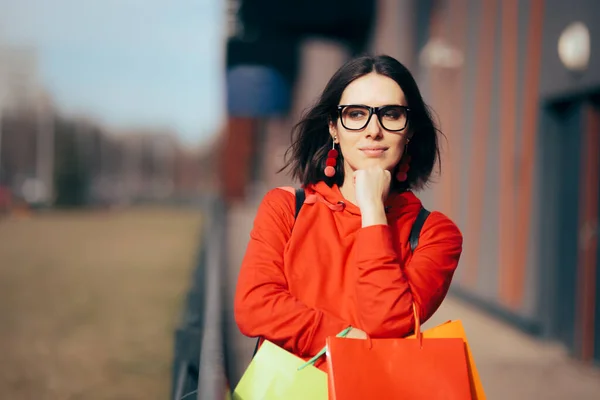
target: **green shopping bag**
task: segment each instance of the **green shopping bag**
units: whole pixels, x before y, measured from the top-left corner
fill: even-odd
[[[327,377],[326,373],[311,365],[298,369],[305,364],[304,360],[270,342],[265,340],[252,360],[233,393],[233,400],[271,400],[278,399],[301,400],[309,399],[320,400],[327,400]]]
[[[252,360],[233,393],[233,400],[273,400],[277,399],[294,400],[328,400],[327,374],[314,366],[314,362],[325,353],[325,348],[314,357],[307,362],[271,342],[265,340]],[[351,328],[350,327],[336,336],[341,337],[346,335]]]

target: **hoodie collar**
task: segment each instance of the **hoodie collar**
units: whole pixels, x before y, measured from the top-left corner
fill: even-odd
[[[319,201],[325,203],[332,211],[345,211],[355,215],[361,215],[360,210],[358,206],[345,199],[339,189],[338,185],[328,186],[323,180],[315,184],[311,184],[306,188],[309,195],[307,198],[308,202],[314,202]],[[413,192],[409,191],[398,193],[391,193],[386,200],[384,204],[386,208],[386,213],[393,215],[397,215],[413,211],[417,212],[421,207],[421,201],[417,198]]]

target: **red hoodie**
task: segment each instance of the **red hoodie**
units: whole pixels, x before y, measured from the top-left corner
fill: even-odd
[[[360,209],[344,199],[337,186],[329,187],[322,181],[306,188],[307,198],[298,218],[294,221],[295,201],[293,190],[275,189],[268,192],[259,207],[239,275],[234,304],[235,319],[243,335],[265,338],[306,360],[324,348],[327,336],[334,336],[350,325],[364,331],[373,338],[387,338],[402,337],[412,332],[414,327],[412,303],[416,304],[423,323],[435,312],[446,295],[462,250],[462,236],[456,225],[440,212],[432,212],[424,224],[417,249],[411,254],[409,242],[410,230],[421,206],[420,200],[411,192],[390,195],[386,202],[388,225],[376,225],[362,228]],[[326,363],[319,362],[318,367],[325,369]]]

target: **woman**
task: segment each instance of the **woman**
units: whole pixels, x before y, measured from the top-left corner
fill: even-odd
[[[347,338],[399,338],[411,333],[414,327],[413,302],[422,321],[427,320],[437,309],[446,295],[462,250],[462,236],[455,224],[439,212],[432,212],[423,225],[417,249],[411,253],[408,237],[412,226],[421,208],[421,203],[411,190],[422,188],[428,181],[439,155],[437,130],[412,75],[400,62],[387,56],[357,58],[342,66],[330,80],[317,103],[295,128],[291,156],[286,166],[305,188],[306,201],[296,220],[294,191],[278,188],[267,193],[259,208],[239,276],[234,305],[236,322],[243,334],[269,340],[306,360],[324,348],[327,339],[352,326]],[[326,364],[321,361],[317,366],[324,369]]]

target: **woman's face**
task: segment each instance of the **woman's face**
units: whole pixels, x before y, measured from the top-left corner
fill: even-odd
[[[408,138],[408,127],[396,133],[387,129],[400,129],[407,124],[407,116],[404,108],[386,106],[408,106],[403,92],[399,85],[392,79],[373,72],[355,80],[347,86],[342,95],[339,105],[360,105],[372,107],[386,107],[379,113],[384,126],[374,112],[366,126],[362,127],[366,122],[369,116],[369,108],[359,107],[347,107],[342,110],[342,116],[338,118],[336,123],[331,122],[329,126],[329,132],[339,146],[344,158],[345,177],[351,177],[355,170],[379,167],[391,171],[399,162],[403,154]]]

